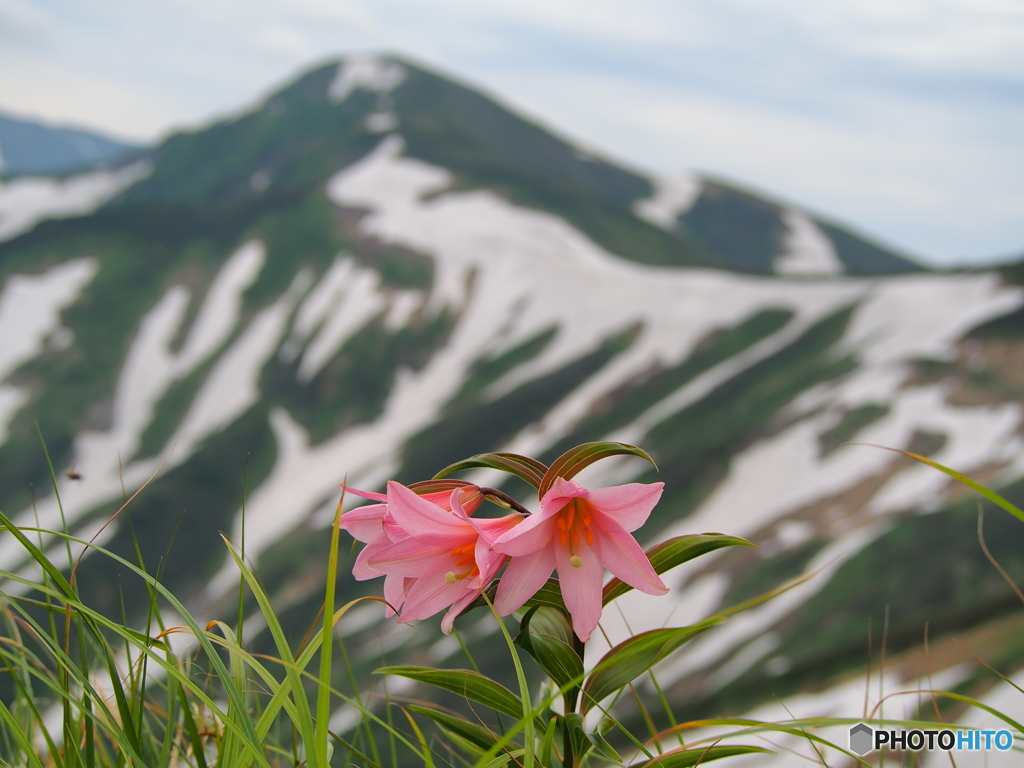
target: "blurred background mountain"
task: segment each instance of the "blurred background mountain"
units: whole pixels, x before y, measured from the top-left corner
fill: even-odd
[[[142,145],[118,141],[92,131],[69,127],[55,127],[0,112],[0,175],[7,177],[19,175],[61,175],[110,165],[142,150]]]

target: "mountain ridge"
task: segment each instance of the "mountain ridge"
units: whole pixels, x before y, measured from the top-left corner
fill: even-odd
[[[54,125],[0,111],[0,178],[15,176],[63,176],[118,164],[144,154],[146,147],[142,144],[115,139],[101,132],[68,125]]]

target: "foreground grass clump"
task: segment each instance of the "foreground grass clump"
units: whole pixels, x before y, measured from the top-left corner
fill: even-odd
[[[720,533],[675,537],[643,552],[628,533],[643,524],[661,494],[661,484],[633,484],[589,491],[571,479],[583,468],[607,456],[631,455],[651,460],[641,449],[616,443],[589,443],[571,449],[548,465],[514,454],[482,454],[448,467],[432,479],[408,487],[390,482],[387,494],[360,493],[376,503],[342,514],[339,503],[331,536],[322,613],[302,641],[293,646],[262,585],[237,547],[224,541],[240,575],[238,624],[197,621],[159,579],[106,549],[59,532],[20,528],[0,513],[1,534],[15,539],[30,560],[23,572],[0,571],[0,765],[71,768],[103,766],[189,767],[412,766],[567,768],[604,764],[640,768],[682,768],[736,756],[769,760],[766,747],[733,743],[736,738],[771,744],[773,735],[804,738],[814,754],[833,749],[861,766],[875,764],[818,734],[857,723],[914,728],[945,727],[941,723],[832,719],[769,721],[727,719],[677,722],[651,670],[689,640],[787,589],[791,583],[687,627],[667,627],[632,636],[588,666],[584,649],[605,605],[635,588],[657,595],[667,590],[658,575],[682,563],[720,548],[749,543]],[[406,624],[449,608],[441,630],[451,632],[459,615],[478,608],[492,612],[515,669],[518,693],[483,675],[467,651],[472,670],[393,665],[378,670],[454,696],[460,710],[429,701],[370,697],[368,690],[347,696],[332,686],[336,652],[349,665],[337,628],[353,605],[375,599]],[[148,616],[141,630],[85,604],[77,586],[74,551],[106,559],[143,580],[148,594]],[[356,578],[386,577],[385,599],[366,597],[335,607],[341,530],[367,543],[353,570]],[[452,472],[485,467],[509,472],[537,488],[540,508],[534,513],[500,491],[442,477]],[[643,678],[651,680],[672,727],[658,732],[633,684]],[[238,634],[255,617],[264,623],[275,653],[254,654]],[[633,733],[614,714],[627,706],[633,696],[647,731]],[[997,714],[1019,736],[1023,729],[1014,720],[960,694],[929,692]],[[512,512],[500,518],[474,514],[487,501]],[[331,719],[342,711],[348,716],[342,726],[332,733]],[[260,615],[246,617],[241,607],[251,598]],[[527,682],[538,670],[546,677],[538,687]],[[603,565],[617,577],[603,584]],[[915,765],[909,752],[900,761]]]

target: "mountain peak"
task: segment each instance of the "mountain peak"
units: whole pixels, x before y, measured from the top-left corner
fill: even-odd
[[[123,196],[122,203],[170,202],[203,208],[266,205],[265,198],[320,196],[330,175],[366,155],[390,132],[400,133],[408,156],[443,169],[453,176],[453,190],[488,189],[519,205],[558,215],[615,256],[654,266],[714,268],[768,275],[880,274],[918,271],[920,267],[843,229],[820,222],[785,205],[729,185],[693,176],[684,182],[654,179],[592,154],[476,90],[399,57],[360,54],[321,65],[273,94],[257,110],[203,129],[170,137],[155,153],[154,173]]]

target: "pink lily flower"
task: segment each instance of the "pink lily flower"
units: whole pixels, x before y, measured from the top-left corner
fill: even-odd
[[[387,495],[363,491],[343,485],[343,491],[382,503],[355,508],[341,515],[339,527],[366,545],[359,554],[353,567],[354,579],[361,581],[384,576],[384,598],[389,605],[385,610],[385,619],[395,615],[395,609],[400,609],[405,601],[412,579],[375,569],[369,562],[380,552],[392,544],[409,537],[390,512]],[[441,491],[422,494],[419,498],[450,512],[451,491]],[[470,514],[479,507],[484,499],[475,486],[466,486],[464,493],[466,499],[465,506],[470,509]]]
[[[509,558],[491,549],[491,543],[523,520],[522,515],[515,513],[496,519],[471,519],[465,508],[471,503],[480,504],[471,494],[480,495],[478,489],[455,489],[448,496],[449,509],[443,508],[394,481],[388,483],[387,507],[396,524],[407,536],[374,550],[365,563],[369,569],[403,581],[404,607],[399,621],[405,623],[426,618],[449,607],[441,626],[445,634],[451,634],[454,619],[479,596]]]
[[[604,568],[630,586],[654,596],[669,591],[630,532],[641,527],[662,495],[663,483],[647,484],[634,483],[590,491],[571,481],[558,477],[541,500],[541,510],[494,541],[493,549],[512,557],[498,586],[494,607],[503,616],[518,609],[543,586],[553,569],[557,569],[562,597],[571,616],[574,630],[582,642],[588,640],[601,617]]]

